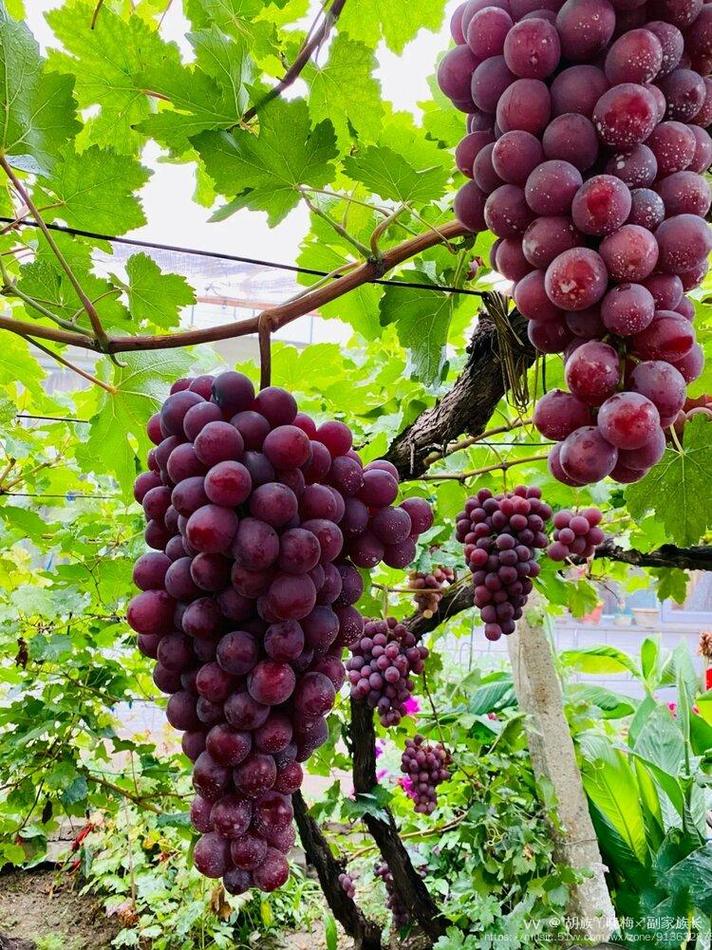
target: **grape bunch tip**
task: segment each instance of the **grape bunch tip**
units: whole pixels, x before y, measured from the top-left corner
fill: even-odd
[[[683,425],[686,386],[701,376],[705,359],[695,333],[693,304],[686,294],[699,285],[707,271],[712,235],[706,220],[712,194],[704,174],[712,163],[712,15],[712,5],[696,0],[653,0],[646,4],[616,0],[469,0],[456,9],[450,27],[456,45],[440,60],[438,79],[441,90],[466,117],[466,133],[454,152],[457,168],[469,179],[455,196],[455,215],[469,231],[491,230],[497,239],[492,252],[492,267],[513,284],[512,295],[519,312],[528,320],[528,337],[538,352],[564,356],[566,388],[547,393],[537,402],[533,422],[541,435],[556,442],[549,455],[549,469],[556,479],[575,488],[609,477],[622,484],[637,482],[661,459],[666,447],[666,430]]]
[[[167,718],[182,733],[182,749],[192,762],[196,795],[191,808],[192,824],[201,835],[194,848],[194,864],[206,877],[221,878],[228,893],[240,894],[253,886],[270,892],[286,882],[289,872],[286,856],[295,841],[291,798],[303,781],[302,763],[329,738],[326,717],[347,676],[342,659],[344,647],[362,637],[365,622],[355,606],[364,589],[357,567],[372,568],[382,561],[400,569],[413,559],[417,537],[432,525],[432,511],[425,500],[411,497],[396,507],[399,473],[387,460],[363,465],[353,448],[351,430],[339,420],[319,425],[299,410],[291,393],[273,386],[256,393],[250,380],[239,372],[177,380],[161,409],[148,422],[148,470],[137,477],[133,491],[148,520],[144,538],[151,549],[135,563],[133,577],[140,592],[128,604],[127,617],[143,654],[155,660],[154,683],[168,697]]]

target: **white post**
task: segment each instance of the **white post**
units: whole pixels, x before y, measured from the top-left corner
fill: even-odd
[[[518,631],[508,637],[508,650],[512,666],[514,685],[520,708],[527,716],[526,728],[534,771],[537,777],[545,777],[554,789],[557,802],[557,812],[562,830],[555,833],[557,858],[571,867],[589,872],[582,883],[572,888],[568,914],[579,919],[579,936],[591,941],[607,941],[615,928],[615,913],[606,884],[603,863],[575,755],[574,746],[564,712],[562,690],[554,664],[550,643],[542,623],[531,623],[526,614],[518,624]],[[534,603],[534,611],[528,611],[530,619],[540,605]]]

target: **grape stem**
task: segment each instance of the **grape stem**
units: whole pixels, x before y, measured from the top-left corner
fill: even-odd
[[[309,197],[303,190],[300,190],[301,196],[312,213],[328,223],[333,230],[342,237],[358,251],[360,255],[367,258],[370,252],[368,247],[350,234],[348,230],[321,208],[313,201]]]
[[[423,481],[456,480],[462,482],[471,478],[494,471],[501,470],[505,472],[514,466],[542,461],[548,458],[548,454],[540,454],[522,458],[510,459],[477,469],[469,471],[456,473],[446,473],[427,474],[420,476]]]
[[[111,395],[115,395],[117,391],[116,387],[99,379],[75,364],[71,362],[33,338],[28,338],[28,342],[46,354],[65,367],[75,372],[83,378],[103,389]]]
[[[402,840],[418,839],[437,836],[456,827],[464,821],[467,816],[467,812],[464,813],[444,824],[427,829],[413,831],[401,834],[400,836]],[[370,844],[359,849],[349,855],[349,859],[353,861],[370,853],[378,849],[376,844]]]
[[[294,61],[277,85],[267,92],[261,99],[245,112],[242,118],[242,124],[246,124],[256,117],[259,110],[269,102],[278,97],[295,82],[314,54],[323,44],[327,40],[345,5],[346,0],[334,0],[328,9],[321,8],[316,21],[312,25]],[[318,29],[316,25],[323,16],[323,21]]]

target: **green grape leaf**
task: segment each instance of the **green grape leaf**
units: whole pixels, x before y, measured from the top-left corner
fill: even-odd
[[[452,318],[453,306],[451,296],[442,292],[398,287],[386,287],[379,306],[381,325],[395,324],[400,342],[409,352],[412,373],[427,387],[435,383],[442,377],[445,364],[445,350],[450,322]],[[416,271],[404,272],[403,280],[431,283],[426,274]]]
[[[286,102],[278,98],[260,110],[260,129],[258,137],[243,129],[228,133],[205,132],[196,137],[193,141],[218,191],[229,197],[235,196],[228,207],[231,212],[243,207],[267,212],[270,226],[275,226],[300,202],[299,186],[305,184],[315,187],[323,187],[330,182],[334,173],[332,161],[337,155],[334,131],[330,121],[324,121],[312,128],[306,103],[302,100]]]
[[[53,207],[53,213],[72,227],[115,235],[123,233],[143,225],[146,221],[140,202],[133,194],[148,181],[150,172],[135,159],[93,145],[79,154],[70,147],[63,150],[51,176],[43,182],[39,192],[41,202]]]
[[[703,416],[697,415],[685,425],[683,451],[667,450],[662,460],[640,481],[630,486],[624,493],[632,519],[639,520],[650,510],[662,522],[670,538],[676,543],[682,545],[695,545],[712,523],[712,424]]]
[[[271,23],[260,17],[270,12],[263,0],[184,0],[185,13],[195,31],[214,26],[232,38],[241,42],[245,41],[253,54],[263,56],[275,51],[274,29]],[[286,18],[289,23],[308,11],[290,10]],[[278,6],[284,6],[284,2],[280,1]],[[290,8],[295,5],[291,3]]]
[[[180,309],[194,304],[196,300],[194,292],[184,277],[176,274],[162,273],[159,267],[147,254],[139,253],[131,256],[126,264],[128,283],[126,289],[132,318],[138,322],[147,322],[167,330],[178,325]]]
[[[230,38],[214,27],[198,31],[190,36],[196,57],[195,65],[169,64],[168,68],[162,63],[155,64],[144,76],[145,85],[169,101],[171,107],[161,107],[159,111],[139,124],[140,129],[177,154],[182,154],[192,148],[190,139],[204,131],[229,129],[238,124],[250,100],[246,84],[254,79],[254,66],[245,38]]]
[[[441,165],[426,167],[416,167],[403,156],[388,146],[370,146],[354,156],[347,156],[344,161],[344,167],[347,173],[353,180],[361,182],[370,190],[384,199],[405,203],[410,202],[429,202],[438,200],[444,193],[450,172]]]
[[[181,63],[177,45],[164,42],[154,25],[135,15],[125,20],[104,3],[91,27],[97,0],[70,0],[62,6],[45,14],[49,24],[63,48],[61,52],[54,50],[49,53],[48,64],[53,71],[74,75],[76,95],[81,108],[98,107],[97,114],[88,119],[81,136],[83,144],[92,143],[109,147],[122,154],[133,154],[143,141],[135,127],[151,114],[156,105],[140,79],[158,62],[164,70]]]
[[[76,106],[72,96],[74,81],[69,77],[49,74],[45,71],[37,43],[25,24],[9,19],[0,5],[0,94],[4,116],[0,151],[9,157],[10,163],[25,170],[46,172],[51,168],[57,151],[62,144],[76,135],[80,128],[76,115]]]
[[[351,138],[349,127],[373,140],[377,137],[382,122],[383,110],[380,93],[380,83],[372,76],[377,63],[373,49],[342,34],[338,34],[331,44],[328,61],[321,67],[311,62],[302,74],[310,88],[309,111],[315,123],[326,118],[331,120],[340,143]]]
[[[10,384],[14,386],[21,381],[23,387],[26,387],[35,398],[41,397],[43,393],[42,382],[46,374],[44,369],[35,358],[28,342],[24,339],[14,334],[4,333],[2,337],[2,346],[0,346],[0,385]]]
[[[129,500],[137,468],[137,459],[142,467],[146,453],[151,446],[145,431],[147,421],[166,396],[171,382],[183,375],[193,362],[193,357],[188,350],[172,350],[140,353],[122,354],[122,365],[114,368],[113,384],[116,388],[116,393],[106,393],[101,399],[98,411],[91,420],[88,438],[84,444],[77,447],[77,458],[86,471],[95,471],[99,465],[116,476],[125,498]]]
[[[42,304],[57,316],[85,327],[89,326],[88,318],[82,309],[75,290],[51,249],[43,243],[34,259],[20,268],[18,284],[19,289]],[[130,329],[129,315],[119,298],[119,290],[107,280],[97,277],[92,270],[91,246],[85,240],[56,232],[55,240],[63,256],[67,260],[84,291],[94,303],[102,323],[107,330],[120,329],[123,333]],[[37,316],[37,312],[26,305],[26,314],[34,320]]]
[[[422,28],[436,31],[442,23],[446,0],[410,0],[406,3],[395,4],[386,0],[359,0],[358,4],[346,4],[339,25],[352,37],[361,41],[374,48],[381,39],[396,53],[402,53],[407,43],[411,41]]]

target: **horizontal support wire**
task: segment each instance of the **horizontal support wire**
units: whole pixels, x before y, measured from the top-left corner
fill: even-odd
[[[300,274],[335,279],[339,276],[326,271],[221,252],[216,252],[114,236],[55,224],[47,224],[48,229],[73,236],[104,241],[124,246],[158,250],[172,253],[190,255],[198,257],[242,263]],[[396,279],[371,278],[365,282],[377,285],[450,293],[462,295],[480,297],[486,292],[446,285],[404,281]],[[27,219],[16,219],[0,215],[0,223],[15,224],[19,227],[39,227],[34,221]]]

